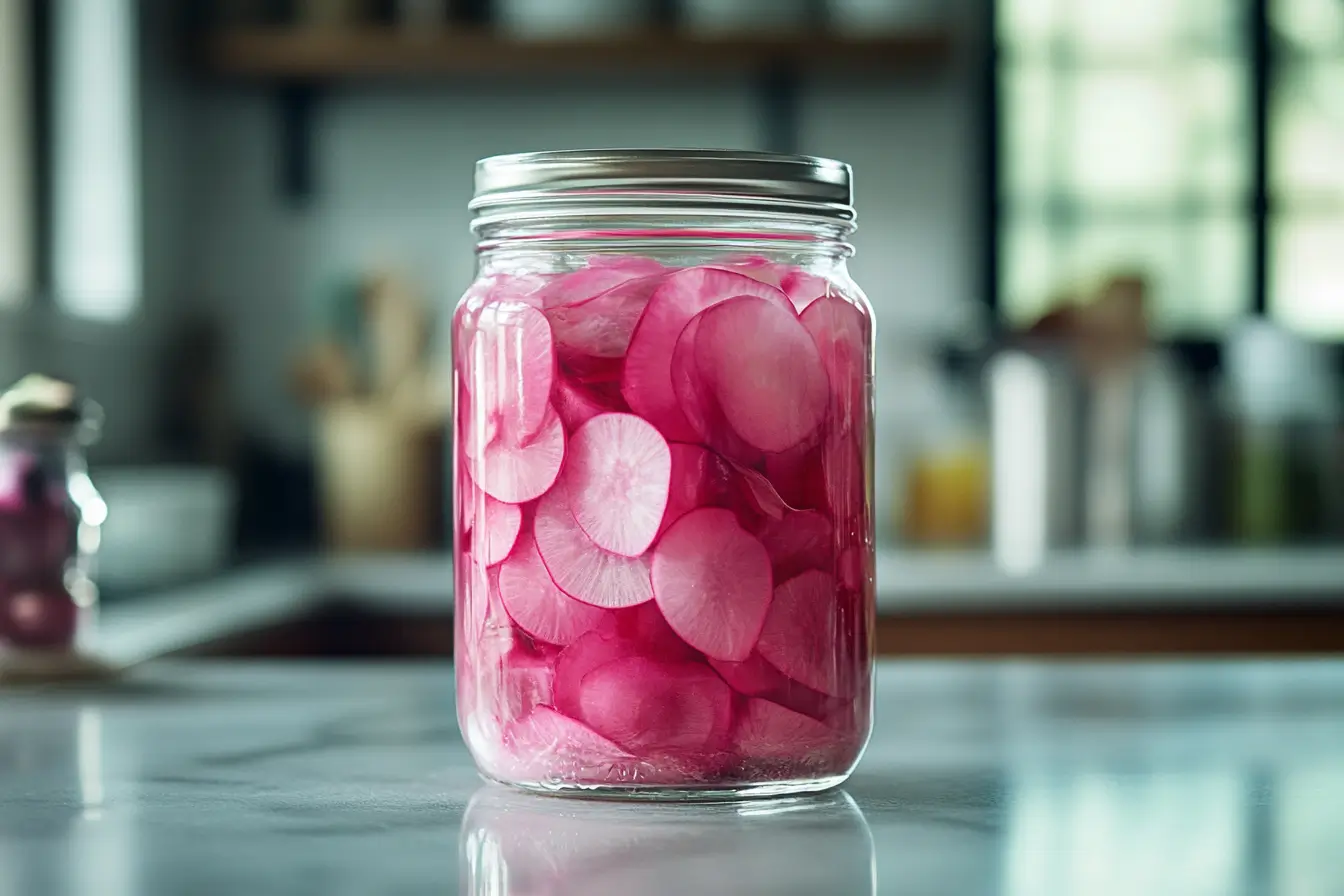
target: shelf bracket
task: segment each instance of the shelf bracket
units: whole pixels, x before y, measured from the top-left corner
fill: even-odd
[[[284,83],[277,88],[276,101],[279,129],[278,188],[281,195],[292,207],[304,207],[315,193],[315,141],[313,120],[319,97],[319,89],[308,82]]]
[[[761,113],[763,146],[770,151],[784,153],[797,153],[801,141],[800,80],[797,68],[781,61],[762,72],[758,88]]]

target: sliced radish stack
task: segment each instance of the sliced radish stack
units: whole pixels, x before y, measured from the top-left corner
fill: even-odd
[[[808,687],[834,697],[847,698],[853,696],[856,683],[853,669],[848,667],[854,662],[843,642],[835,581],[829,573],[813,570],[801,574],[777,587],[756,648],[762,657],[786,676]]]
[[[769,522],[756,534],[770,556],[775,581],[784,582],[807,570],[831,571],[837,564],[834,548],[832,524],[826,515],[816,511],[799,511],[788,513],[778,520]]]
[[[516,505],[503,503],[487,496],[484,500],[483,523],[476,535],[475,545],[485,565],[493,566],[503,561],[513,549],[521,527],[522,517],[521,509]]]
[[[541,430],[528,440],[516,443],[505,437],[497,438],[485,446],[477,458],[464,451],[469,472],[476,483],[486,494],[504,503],[519,504],[531,501],[546,493],[556,481],[565,457],[565,432],[559,416],[552,412],[548,416]]]
[[[547,309],[583,304],[602,294],[631,281],[653,277],[664,273],[665,269],[661,264],[650,259],[631,256],[621,256],[602,260],[594,259],[585,267],[577,271],[561,275],[550,281],[539,293],[542,306]]]
[[[656,536],[667,505],[672,461],[668,444],[658,430],[641,418],[630,414],[603,414],[591,419],[573,434],[568,451],[564,480],[570,510],[582,531],[601,549],[634,558],[646,552]]]
[[[829,403],[829,382],[815,343],[789,307],[749,296],[730,299],[704,312],[696,341],[696,357],[701,374],[711,385],[726,422],[743,440],[762,451],[777,452],[792,448],[816,432],[825,418]]]
[[[698,439],[679,408],[671,377],[671,361],[680,333],[697,313],[735,296],[760,296],[792,307],[779,289],[742,274],[708,267],[682,269],[667,276],[653,293],[632,337],[625,360],[622,390],[631,408],[661,430],[669,440],[692,442]]]
[[[865,383],[867,376],[867,321],[860,309],[842,297],[834,296],[814,301],[802,312],[800,320],[816,344],[831,383],[833,398],[833,415],[842,432],[849,432],[855,420],[866,419]]]
[[[554,699],[556,708],[574,718],[582,718],[581,689],[585,678],[596,669],[622,658],[638,655],[640,649],[637,643],[608,630],[605,624],[587,632],[561,651],[557,659],[554,683]]]
[[[664,533],[653,552],[652,579],[655,599],[667,622],[688,644],[715,659],[734,661],[746,660],[759,635],[770,604],[772,583],[769,556],[759,541],[741,528],[730,510],[703,508],[686,514]]]
[[[753,652],[745,661],[739,663],[710,660],[710,664],[714,669],[734,691],[745,696],[764,698],[799,713],[820,719],[835,711],[837,700],[790,679],[774,667],[757,652]]]
[[[564,489],[553,489],[537,504],[534,532],[537,548],[552,579],[564,592],[582,602],[606,609],[634,606],[654,598],[648,557],[628,557],[605,550],[592,542],[579,526],[568,505]]]
[[[826,760],[844,738],[840,733],[817,720],[764,699],[749,699],[739,717],[733,735],[733,749],[739,755],[747,759],[800,761],[807,764]]]
[[[746,464],[758,462],[762,453],[736,434],[726,420],[713,387],[713,381],[706,376],[699,363],[697,355],[697,341],[703,314],[693,319],[683,330],[673,353],[671,376],[679,408],[698,439],[721,455]]]
[[[571,380],[567,377],[563,376],[556,380],[554,396],[554,406],[566,429],[571,432],[597,415],[614,409],[602,404],[594,392]]]
[[[731,690],[708,668],[697,664],[669,664],[636,655],[612,661],[587,674],[582,683],[580,701],[582,718],[592,729],[633,753],[666,752],[696,754],[721,750],[731,722],[732,706]]]
[[[515,624],[534,638],[550,644],[568,645],[601,622],[606,615],[605,611],[573,599],[554,584],[536,548],[533,538],[529,534],[502,565],[499,572],[499,592],[504,608]]]
[[[619,358],[624,356],[636,327],[652,292],[661,282],[661,277],[648,277],[622,283],[583,301],[551,307],[545,311],[551,325],[558,351],[563,355],[575,354],[603,358]]]
[[[636,762],[635,757],[589,727],[546,706],[539,706],[524,718],[504,726],[502,739],[503,753],[494,757],[495,764],[483,763],[486,771],[504,780],[545,782],[578,779],[598,783],[630,777],[624,770]]]
[[[516,444],[527,443],[544,425],[549,415],[555,358],[551,327],[543,313],[530,306],[513,302],[488,304],[481,309],[464,364],[466,380],[474,406],[473,420],[484,420],[492,429],[497,428]]]

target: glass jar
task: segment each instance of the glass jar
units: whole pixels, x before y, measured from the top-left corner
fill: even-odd
[[[846,269],[853,218],[849,167],[829,160],[755,153],[688,151],[541,152],[483,160],[477,167],[473,229],[478,238],[479,276],[454,311],[454,548],[458,714],[466,742],[485,777],[532,790],[652,798],[716,798],[820,791],[843,782],[857,762],[870,732],[874,579],[872,503],[872,313]]]
[[[26,377],[0,397],[0,675],[67,674],[85,666],[78,660],[87,653],[98,592],[91,579],[91,566],[106,508],[88,476],[82,446],[96,436],[101,416],[95,404],[80,400],[71,384],[37,375]]]

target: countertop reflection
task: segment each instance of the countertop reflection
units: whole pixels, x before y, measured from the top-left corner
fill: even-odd
[[[1344,888],[1344,662],[1155,664],[908,663],[884,665],[879,672],[877,730],[859,770],[844,791],[814,798],[711,806],[625,806],[525,796],[479,784],[455,729],[449,671],[441,665],[162,663],[102,690],[0,691],[0,896],[172,894],[545,893],[1006,894],[1127,894],[1338,896]]]

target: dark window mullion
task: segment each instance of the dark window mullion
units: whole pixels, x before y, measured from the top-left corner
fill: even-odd
[[[31,141],[32,190],[30,195],[33,220],[32,237],[33,295],[44,302],[51,294],[53,225],[52,217],[53,157],[53,104],[52,29],[55,4],[45,0],[29,0],[28,9],[30,29],[29,41]]]
[[[1253,312],[1259,315],[1267,314],[1270,271],[1269,220],[1270,199],[1269,192],[1270,164],[1270,109],[1273,54],[1269,8],[1271,0],[1250,0],[1248,21],[1250,97],[1251,155],[1251,291]]]

